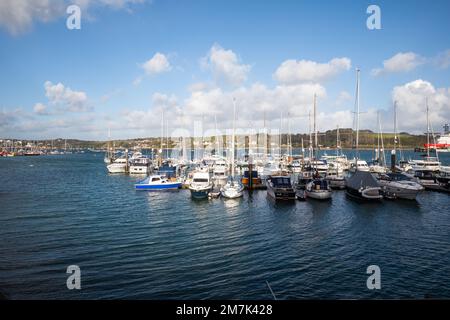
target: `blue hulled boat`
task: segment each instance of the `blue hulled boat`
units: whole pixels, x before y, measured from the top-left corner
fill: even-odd
[[[178,181],[171,181],[167,178],[163,176],[159,175],[153,175],[135,184],[135,189],[138,190],[175,190],[181,188],[182,183]]]

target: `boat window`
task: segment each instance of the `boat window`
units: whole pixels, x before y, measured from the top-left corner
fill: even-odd
[[[196,178],[192,180],[195,182],[208,182],[208,179],[204,178]]]
[[[158,181],[161,179],[157,177],[153,177],[155,178],[152,178],[152,182]]]

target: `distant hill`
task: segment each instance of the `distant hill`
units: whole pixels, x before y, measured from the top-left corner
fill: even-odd
[[[88,148],[97,149],[105,149],[108,145],[108,141],[95,141],[59,138],[52,140],[15,140],[16,144],[20,142],[24,147],[27,143],[38,144],[40,148],[45,148],[68,149],[84,149]],[[161,144],[161,137],[149,137],[143,138],[116,140],[109,142],[110,146],[114,146],[117,148],[131,148],[135,147],[144,148],[160,148]],[[421,147],[426,143],[426,135],[414,135],[404,132],[398,134],[400,140],[401,146],[406,149],[410,148]],[[318,142],[321,148],[336,148],[336,143],[337,129],[324,132],[320,132],[318,136]],[[360,130],[359,135],[359,144],[360,148],[372,148],[377,145],[377,134],[370,130]],[[356,132],[349,128],[339,129],[341,148],[352,148],[355,144]],[[302,139],[305,147],[309,146],[309,134],[298,134],[291,134],[291,139],[293,147],[300,147]],[[385,148],[393,148],[394,133],[383,133],[383,139]],[[287,134],[282,134],[282,145],[286,145],[288,136]],[[169,142],[169,147],[174,147],[178,139],[171,139]],[[204,137],[205,141],[214,142],[215,137]],[[12,139],[3,139],[0,146],[4,146],[6,140]],[[164,147],[166,144],[166,139],[164,139]]]

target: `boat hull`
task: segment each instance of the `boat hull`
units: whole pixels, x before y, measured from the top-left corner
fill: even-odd
[[[107,168],[109,173],[126,173],[126,165],[108,165]]]
[[[363,190],[365,191],[356,190],[352,188],[347,187],[346,191],[347,195],[353,198],[356,198],[360,200],[367,201],[380,201],[383,197],[380,193],[380,188],[370,188]]]
[[[345,179],[327,179],[331,188],[334,189],[345,189]]]
[[[204,190],[196,190],[190,189],[191,195],[192,198],[197,199],[204,199],[208,198],[209,192],[210,189]]]
[[[306,190],[305,193],[306,197],[318,200],[328,200],[332,198],[332,192],[330,191],[310,191]]]
[[[153,191],[162,190],[175,190],[181,188],[181,182],[176,182],[178,183],[170,183],[158,185],[144,184],[136,184],[135,187],[136,190],[155,190]]]

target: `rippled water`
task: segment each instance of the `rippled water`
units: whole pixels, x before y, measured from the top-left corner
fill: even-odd
[[[378,204],[359,203],[348,199],[343,191],[336,191],[331,202],[312,201],[277,204],[268,199],[264,190],[246,194],[243,199],[192,201],[188,191],[162,192],[138,192],[132,187],[137,178],[123,175],[107,175],[102,154],[76,154],[59,156],[0,158],[0,291],[12,298],[89,299],[96,298],[183,299],[272,299],[267,280],[278,299],[325,298],[450,298],[450,195],[425,191],[414,201],[384,201]],[[66,285],[66,267],[72,263],[81,267],[81,290],[67,290]],[[368,291],[366,268],[372,264],[380,265],[382,290]]]

